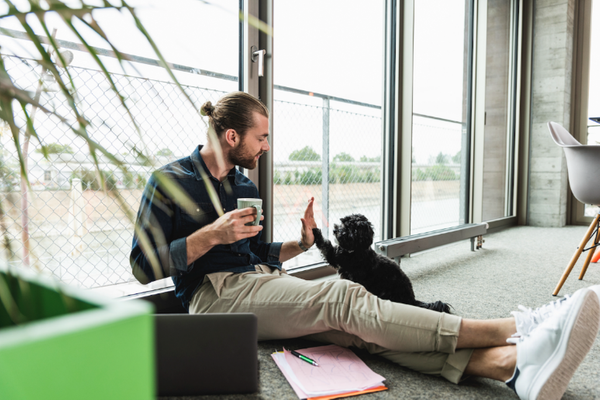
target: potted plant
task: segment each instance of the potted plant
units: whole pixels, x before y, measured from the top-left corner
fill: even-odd
[[[97,296],[91,292],[61,285],[43,276],[22,269],[10,271],[1,268],[0,273],[0,363],[0,397],[7,399],[151,399],[155,399],[154,368],[154,345],[152,305],[142,301],[116,301]]]

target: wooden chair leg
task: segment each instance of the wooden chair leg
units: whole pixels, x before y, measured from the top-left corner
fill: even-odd
[[[597,223],[600,218],[600,214],[597,214],[592,222],[581,243],[574,254],[569,264],[565,270],[556,287],[553,293],[553,296],[557,296],[559,292],[581,254],[593,233]]]
[[[583,278],[585,274],[593,256],[595,252],[596,248],[594,247],[593,247],[589,250],[589,254],[587,256],[581,271],[580,273],[579,280],[583,280]]]
[[[598,225],[596,225],[595,229],[591,236],[592,242],[592,247],[590,248],[588,256],[587,256],[582,269],[580,273],[579,280],[583,280],[584,277],[588,267],[591,261],[592,260],[596,250],[595,246],[598,240],[600,233],[597,229],[598,229]],[[595,238],[594,236],[593,238],[594,234],[595,232]]]

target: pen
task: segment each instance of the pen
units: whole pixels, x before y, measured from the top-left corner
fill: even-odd
[[[293,355],[310,364],[314,366],[319,366],[315,361],[293,350],[291,351],[292,355]]]

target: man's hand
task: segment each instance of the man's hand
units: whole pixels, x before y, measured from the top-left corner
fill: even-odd
[[[249,208],[237,209],[224,214],[211,224],[205,226],[186,238],[187,256],[187,261],[188,265],[204,255],[214,246],[222,244],[230,244],[240,240],[256,236],[263,228],[261,225],[255,226],[246,226],[245,224],[255,221],[256,215],[256,209],[250,206]],[[261,216],[262,221],[265,216]]]
[[[313,207],[314,205],[314,197],[309,199],[303,218],[301,218],[302,223],[301,234],[301,240],[303,245],[307,248],[311,247],[315,240],[312,229],[317,227],[314,217]],[[280,262],[284,262],[302,253],[304,251],[298,246],[297,239],[283,243],[281,249],[279,259]]]
[[[262,226],[246,226],[245,224],[253,222],[256,218],[256,209],[252,207],[237,209],[229,212],[221,216],[213,223],[208,226],[216,243],[213,245],[224,244],[230,244],[240,240],[256,236],[263,228]],[[261,215],[261,221],[265,217]]]
[[[314,218],[313,204],[314,206],[314,197],[311,197],[308,202],[303,218],[301,218],[302,225],[301,232],[301,239],[304,246],[308,248],[314,244],[314,237],[312,229],[318,227]]]

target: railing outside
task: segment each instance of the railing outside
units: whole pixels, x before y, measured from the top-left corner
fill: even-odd
[[[39,151],[40,145],[34,141],[30,143],[28,172],[31,186],[25,211],[21,203],[19,166],[13,141],[6,129],[2,130],[0,162],[0,193],[8,235],[15,253],[12,258],[3,251],[1,256],[16,266],[23,263],[23,226],[27,223],[31,245],[30,263],[66,282],[89,288],[134,281],[128,261],[133,231],[133,226],[112,194],[101,190],[91,158],[83,141],[78,139],[56,118],[39,112],[34,123],[44,143],[53,153],[46,160]],[[302,212],[307,198],[314,195],[317,199],[317,213],[321,226],[331,228],[342,216],[359,211],[369,217],[378,231],[380,227],[381,193],[381,119],[377,106],[280,87],[276,91],[286,91],[311,98],[306,103],[283,100],[275,100],[275,117],[274,214],[274,240],[290,240],[298,237]],[[127,164],[128,173],[124,173],[102,158],[100,168],[107,177],[108,185],[117,188],[132,213],[136,213],[144,186],[154,167],[142,166],[135,157],[137,149],[151,156],[156,167],[190,154],[196,145],[205,141],[205,125],[173,84],[154,79],[112,74],[117,86],[124,94],[141,131],[140,135],[99,71],[77,67],[68,67],[77,88],[77,98],[82,112],[92,122],[91,135]],[[62,114],[66,111],[59,93],[53,90],[53,78],[40,75],[42,69],[35,61],[6,55],[5,62],[13,81],[21,88],[34,91],[41,80],[44,85],[40,103]],[[197,106],[208,100],[217,101],[225,91],[186,86],[186,90]],[[434,175],[423,175],[420,180],[434,182],[439,179]],[[230,82],[238,78],[225,77]]]

